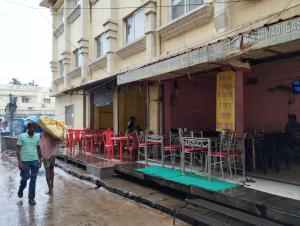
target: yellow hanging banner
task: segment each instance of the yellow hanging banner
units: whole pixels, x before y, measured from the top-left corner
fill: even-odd
[[[230,130],[234,131],[235,129],[235,72],[233,71],[225,71],[227,72],[222,72],[217,74],[217,79],[216,102],[216,130],[219,131],[226,130]]]

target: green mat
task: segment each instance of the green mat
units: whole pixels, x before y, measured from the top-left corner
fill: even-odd
[[[231,189],[236,187],[240,185],[212,178],[210,181],[208,177],[207,177],[190,173],[186,173],[184,176],[180,170],[157,166],[148,166],[144,168],[140,168],[136,169],[136,171],[141,172],[145,174],[157,176],[165,179],[171,181],[186,185],[191,185],[212,191],[220,191],[228,189]]]

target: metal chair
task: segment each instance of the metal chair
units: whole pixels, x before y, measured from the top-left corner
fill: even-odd
[[[232,170],[230,154],[234,153],[235,147],[235,134],[234,132],[226,131],[222,131],[219,146],[216,151],[212,152],[211,156],[213,161],[212,165],[214,166],[214,173],[216,168],[219,164],[223,179],[225,178],[224,173],[224,167],[226,167],[229,172],[231,179],[232,177]]]
[[[180,157],[181,156],[180,151],[181,150],[180,143],[180,137],[179,133],[174,133],[170,132],[169,136],[164,138],[163,140],[162,151],[162,166],[164,166],[165,160],[165,159],[170,157],[171,161],[171,165],[173,169],[174,168],[176,159],[176,157]],[[169,154],[166,154],[167,153]]]
[[[190,155],[190,168],[192,171],[192,165],[195,158],[194,156],[197,154],[206,152],[207,162],[208,164],[205,171],[211,178],[211,166],[210,168],[211,160],[211,140],[208,138],[185,137],[182,137],[181,140],[182,149],[181,154],[181,169],[185,174],[185,163],[186,163],[185,159],[185,155],[188,154]]]
[[[145,162],[147,164],[148,164],[150,151],[152,150],[152,155],[156,156],[156,152],[154,151],[153,151],[157,146],[161,146],[163,141],[162,136],[158,135],[150,134],[142,134],[138,139],[138,161],[142,160],[141,159],[141,156],[144,156]],[[150,159],[150,161],[153,161],[158,162],[158,160],[156,159]]]

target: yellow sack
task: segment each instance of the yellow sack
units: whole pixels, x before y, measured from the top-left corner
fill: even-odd
[[[56,120],[57,119],[52,119],[45,115],[46,116],[42,116],[38,121],[38,123],[41,128],[52,136],[57,139],[63,139],[64,134],[66,127],[64,123],[64,122]]]

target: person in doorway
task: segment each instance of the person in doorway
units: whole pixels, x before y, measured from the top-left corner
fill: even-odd
[[[137,119],[133,116],[131,116],[127,124],[126,132],[126,136],[127,135],[134,132],[136,128],[135,122],[136,120]]]
[[[300,144],[300,125],[297,121],[297,119],[296,115],[292,114],[288,114],[288,121],[285,127],[285,132],[288,136],[288,146],[293,149],[294,149],[294,146],[296,146]]]
[[[57,150],[57,145],[60,141],[54,138],[45,131],[42,133],[41,140],[41,151],[43,159],[44,166],[46,173],[46,180],[48,187],[48,191],[46,194],[52,195],[53,194],[54,182],[54,172],[55,162]]]
[[[295,156],[296,152],[299,150],[300,140],[300,125],[297,121],[297,119],[296,115],[292,114],[288,114],[288,121],[286,125],[284,130],[287,135],[287,144],[285,156],[287,157],[286,164],[287,169],[289,169],[289,163],[292,156]]]
[[[29,190],[28,194],[29,204],[34,205],[36,204],[35,200],[36,182],[37,177],[39,169],[41,166],[41,162],[40,141],[40,136],[34,132],[36,128],[36,124],[30,121],[27,125],[27,131],[19,136],[17,142],[17,150],[18,168],[20,169],[20,173],[21,179],[19,188],[18,193],[18,197],[21,198],[23,197],[23,192],[27,184],[27,180],[30,179]]]

